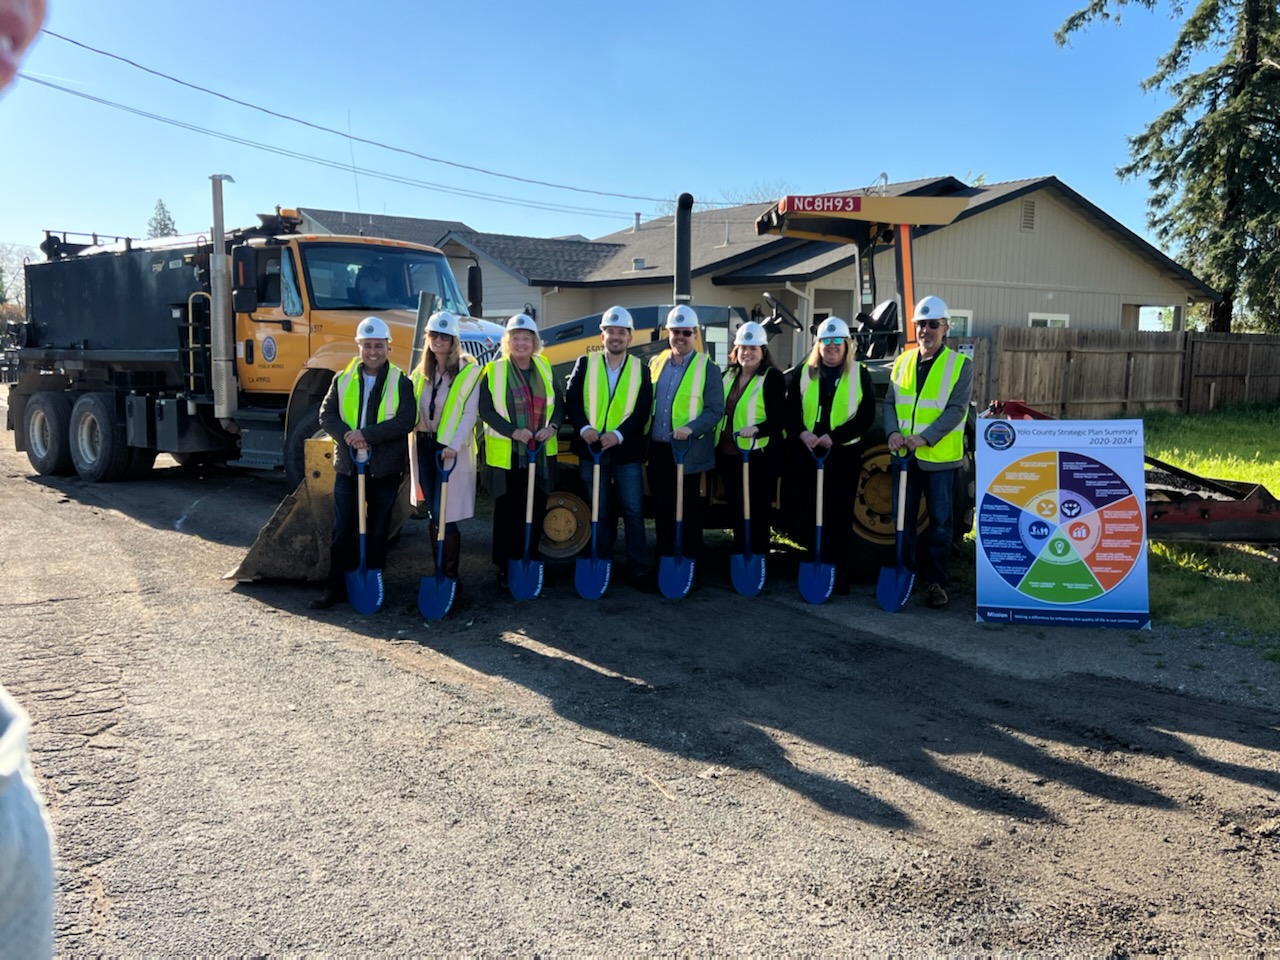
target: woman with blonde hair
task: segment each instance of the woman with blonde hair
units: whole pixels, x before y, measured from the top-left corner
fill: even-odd
[[[499,588],[508,589],[508,562],[522,557],[530,457],[534,457],[535,473],[533,532],[531,552],[535,553],[549,490],[553,480],[550,472],[557,452],[558,420],[562,406],[548,361],[541,356],[542,342],[533,319],[523,313],[509,319],[499,347],[499,357],[487,364],[479,395],[479,414],[485,425],[484,485],[494,499],[492,550]]]
[[[835,592],[849,592],[853,508],[864,443],[862,439],[874,420],[876,403],[873,385],[865,367],[855,360],[847,324],[836,316],[822,321],[807,361],[795,370],[788,394],[787,435],[794,441],[788,501],[803,504],[808,516],[801,519],[801,529],[811,531],[816,528],[816,458],[826,451],[822,551],[821,562],[835,565]]]
[[[427,347],[411,376],[418,405],[418,423],[410,438],[416,479],[411,485],[411,501],[428,505],[433,558],[440,524],[444,524],[444,541],[438,574],[457,580],[461,543],[458,522],[474,516],[476,485],[476,449],[475,432],[478,404],[478,387],[483,370],[474,357],[462,350],[458,317],[446,310],[433,314],[427,322]],[[439,484],[442,469],[449,473],[446,516],[440,516]]]

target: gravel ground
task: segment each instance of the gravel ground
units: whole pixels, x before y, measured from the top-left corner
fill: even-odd
[[[1280,666],[1211,634],[1161,628],[1139,633],[978,626],[965,599],[940,614],[914,604],[893,617],[877,610],[872,584],[812,609],[781,574],[754,601],[735,596],[710,562],[704,588],[676,603],[616,585],[594,605],[575,598],[571,570],[552,570],[544,600],[520,604],[497,594],[487,574],[483,524],[467,525],[464,606],[441,625],[424,625],[413,600],[429,554],[421,525],[410,525],[390,558],[387,610],[367,619],[342,606],[318,615],[305,608],[314,590],[287,584],[232,585],[223,579],[281,491],[260,479],[170,469],[162,480],[105,487],[31,478],[24,457],[0,452],[6,598],[0,605],[0,678],[33,714],[33,754],[59,844],[57,946],[62,955],[521,953],[1257,953],[1280,949]]]

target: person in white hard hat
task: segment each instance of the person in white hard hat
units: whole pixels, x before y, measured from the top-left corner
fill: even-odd
[[[833,316],[821,321],[815,332],[815,342],[806,362],[795,370],[788,394],[788,436],[796,438],[788,480],[788,502],[802,504],[800,529],[808,532],[816,529],[816,456],[826,451],[824,465],[824,507],[821,561],[835,566],[835,592],[849,592],[853,510],[865,436],[875,419],[875,392],[865,366],[855,359],[849,328],[843,319]]]
[[[650,360],[650,376],[653,383],[654,401],[651,422],[648,473],[650,490],[654,501],[657,557],[674,555],[675,537],[676,479],[675,444],[685,451],[684,478],[683,556],[699,560],[703,541],[703,508],[700,494],[701,474],[715,469],[715,430],[723,416],[724,394],[718,370],[707,355],[697,350],[698,320],[696,312],[685,304],[670,309],[665,322],[669,347]]]
[[[461,546],[459,522],[474,516],[477,472],[475,435],[482,368],[475,358],[463,350],[459,318],[450,311],[438,311],[430,316],[426,327],[427,347],[411,376],[417,398],[418,424],[410,439],[416,481],[411,489],[411,503],[428,505],[433,561],[439,523],[445,524],[440,574],[457,581]],[[440,461],[448,476],[447,516],[440,516]]]
[[[725,399],[725,417],[716,448],[717,468],[726,492],[734,522],[734,552],[741,554],[747,550],[742,520],[744,514],[741,451],[748,451],[752,525],[750,553],[767,557],[770,540],[770,508],[773,500],[783,441],[786,391],[785,379],[771,359],[764,327],[758,322],[743,323],[736,331],[727,369],[723,376]]]
[[[619,305],[604,311],[600,323],[602,350],[593,350],[577,359],[567,379],[565,414],[574,431],[570,449],[579,457],[582,481],[590,502],[593,471],[592,451],[601,454],[598,547],[600,557],[611,558],[617,534],[617,518],[623,520],[628,573],[634,584],[643,586],[650,569],[643,509],[643,485],[642,466],[648,449],[647,422],[652,403],[652,388],[646,363],[628,353],[635,326],[630,312]]]
[[[532,551],[536,555],[548,494],[554,483],[552,472],[557,452],[557,433],[562,406],[548,361],[541,356],[542,342],[534,320],[522,312],[509,318],[500,344],[498,358],[488,363],[479,392],[479,414],[484,424],[484,483],[494,500],[492,554],[499,589],[508,590],[508,562],[523,556],[529,458],[536,457]]]
[[[907,462],[906,517],[917,517],[921,496],[925,500],[929,523],[923,542],[918,542],[915,523],[907,523],[903,539],[903,551],[908,560],[914,559],[918,582],[924,585],[925,604],[937,610],[949,604],[954,495],[964,457],[964,433],[972,386],[972,365],[967,357],[945,345],[949,324],[947,304],[936,296],[926,296],[916,304],[913,320],[918,346],[901,354],[892,367],[891,383],[881,409],[890,452],[907,451],[913,455]],[[895,510],[898,485],[894,483]]]
[[[359,568],[358,511],[358,488],[354,456],[366,460],[366,561],[369,569],[384,569],[394,505],[408,465],[406,439],[418,418],[412,383],[389,359],[391,332],[383,319],[370,316],[358,323],[355,338],[358,354],[333,380],[320,408],[320,427],[338,444],[335,456],[334,510],[328,581],[324,593],[309,605],[314,609],[326,609],[346,599],[346,572]]]

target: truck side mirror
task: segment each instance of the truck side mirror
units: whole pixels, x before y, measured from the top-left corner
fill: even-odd
[[[256,252],[252,247],[241,246],[233,249],[232,256],[232,305],[234,312],[247,314],[255,311],[258,305],[257,290],[257,263]]]
[[[482,316],[483,304],[483,287],[481,267],[477,264],[471,264],[468,268],[467,286],[468,310],[470,316],[478,318]]]

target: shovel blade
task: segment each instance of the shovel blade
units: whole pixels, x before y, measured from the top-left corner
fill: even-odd
[[[456,579],[439,575],[432,577],[422,577],[418,597],[418,607],[425,620],[432,621],[441,620],[447,615],[452,606],[456,596],[457,583]]]
[[[379,569],[370,570],[362,568],[346,572],[346,582],[349,600],[353,608],[362,615],[372,615],[381,608],[384,598],[383,570]]]
[[[694,561],[688,557],[664,556],[659,559],[658,580],[659,589],[663,596],[669,599],[679,599],[685,597],[691,589],[694,575]]]
[[[523,559],[509,561],[508,572],[508,579],[512,596],[517,600],[529,600],[539,596],[543,583],[543,562],[534,560]]]
[[[597,600],[606,592],[609,583],[611,571],[611,561],[591,558],[581,558],[576,561],[575,570],[575,586],[580,597],[585,600]]]
[[[734,554],[730,556],[730,565],[731,581],[737,593],[743,596],[752,597],[759,595],[763,588],[766,576],[765,559],[764,555],[754,555],[749,554]]]
[[[811,604],[818,605],[824,603],[831,595],[834,589],[835,569],[834,565],[816,561],[800,563],[799,574],[799,586],[802,597]]]
[[[881,609],[887,612],[897,612],[902,609],[910,595],[914,582],[914,573],[901,566],[887,567],[881,569],[876,591],[877,600]]]

